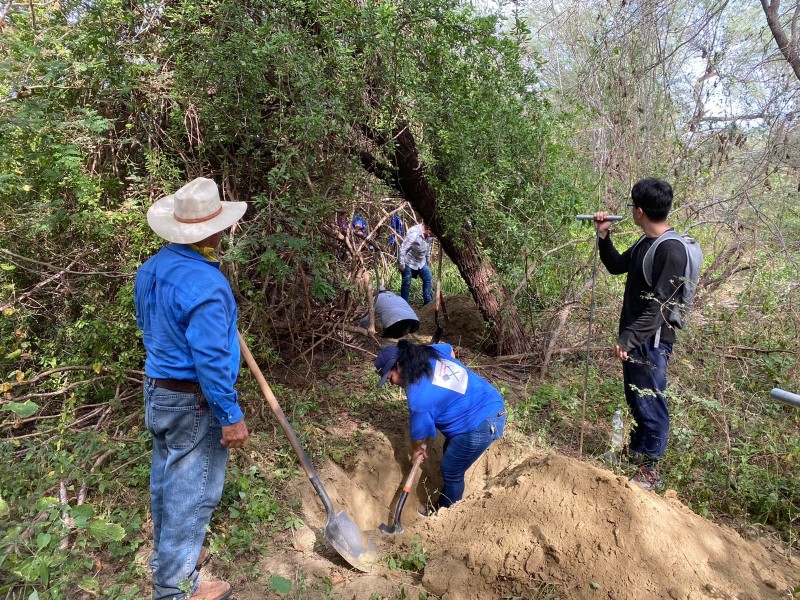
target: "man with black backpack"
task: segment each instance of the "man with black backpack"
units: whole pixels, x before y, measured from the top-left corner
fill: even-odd
[[[667,445],[670,420],[665,392],[667,364],[676,338],[675,329],[684,327],[687,307],[693,302],[702,254],[693,238],[675,233],[667,221],[674,197],[670,184],[659,179],[649,178],[636,182],[631,191],[633,221],[645,234],[621,255],[612,243],[605,211],[594,214],[601,261],[612,275],[627,274],[617,342],[614,347],[615,356],[623,362],[623,377],[625,397],[635,422],[630,432],[629,457],[640,469],[630,480],[644,489],[655,490],[664,487],[658,466]]]

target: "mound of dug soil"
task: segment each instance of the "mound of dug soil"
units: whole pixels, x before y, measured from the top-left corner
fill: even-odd
[[[361,451],[349,465],[328,464],[319,474],[337,510],[344,510],[376,545],[380,556],[410,554],[415,537],[426,551],[427,563],[421,576],[388,569],[384,559],[367,575],[350,570],[322,536],[326,513],[307,481],[298,482],[290,494],[302,496],[307,527],[297,533],[292,552],[266,558],[259,567],[263,575],[303,573],[333,582],[325,597],[356,599],[398,597],[398,590],[450,600],[501,598],[547,598],[633,600],[664,599],[682,600],[791,598],[791,589],[800,583],[800,561],[771,551],[758,542],[747,541],[731,529],[714,524],[690,511],[669,490],[664,497],[632,486],[625,478],[583,462],[550,453],[524,451],[504,438],[492,446],[468,473],[465,500],[425,520],[414,509],[441,485],[437,475],[442,443],[433,451],[415,495],[410,496],[401,519],[406,533],[396,537],[377,532],[380,523],[392,523],[391,516],[404,478],[410,468],[405,437],[370,429],[363,431]],[[242,589],[241,600],[257,597]]]
[[[615,600],[639,600],[661,598],[680,600],[712,598],[745,599],[785,598],[800,578],[800,562],[771,555],[762,545],[745,541],[733,530],[716,525],[690,511],[670,493],[665,498],[630,485],[626,478],[556,454],[532,454],[490,482],[485,489],[432,519],[421,528],[431,552],[422,582],[427,590],[450,600],[507,597],[531,597],[532,592],[552,590],[558,598],[607,598]]]
[[[491,343],[484,320],[473,299],[469,296],[450,296],[445,298],[446,318],[443,310],[440,314],[440,324],[444,330],[441,340],[443,342],[477,351],[487,351]],[[431,337],[436,330],[435,317],[435,301],[415,310],[420,320],[420,330],[413,336],[418,343],[429,343]]]

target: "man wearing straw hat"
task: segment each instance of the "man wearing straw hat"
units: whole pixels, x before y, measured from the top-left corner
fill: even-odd
[[[170,243],[139,267],[135,280],[134,295],[137,323],[142,331],[146,354],[144,387],[145,421],[153,441],[150,485],[153,528],[153,552],[150,562],[153,573],[153,599],[223,600],[231,596],[231,585],[222,581],[201,581],[199,570],[210,556],[203,543],[209,520],[221,497],[229,448],[241,448],[248,442],[248,432],[234,386],[241,361],[237,337],[237,308],[229,283],[221,271],[216,253],[224,232],[244,215],[246,202],[220,202],[218,188],[211,179],[197,178],[170,195],[155,202],[147,212],[148,223],[155,233]]]

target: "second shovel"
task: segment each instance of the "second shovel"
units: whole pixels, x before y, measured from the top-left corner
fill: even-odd
[[[409,474],[404,484],[402,493],[398,501],[395,512],[393,525],[383,524],[379,525],[379,530],[384,533],[398,535],[403,533],[404,529],[401,522],[401,515],[404,505],[409,494],[414,488],[416,484],[416,479],[420,472],[421,465],[424,457],[421,454],[415,461]]]

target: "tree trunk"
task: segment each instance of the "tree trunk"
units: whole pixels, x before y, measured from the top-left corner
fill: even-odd
[[[530,347],[530,340],[517,311],[506,289],[500,285],[500,278],[495,267],[482,251],[468,221],[457,244],[451,239],[444,236],[444,227],[437,211],[438,194],[430,185],[424,174],[414,136],[405,124],[401,124],[393,137],[394,143],[390,158],[396,169],[397,186],[411,205],[422,217],[439,240],[444,251],[458,268],[484,318],[489,324],[489,334],[493,344],[492,351],[498,355],[527,353]]]
[[[792,38],[790,39],[786,34],[780,21],[779,12],[780,0],[761,0],[762,7],[765,13],[768,25],[777,43],[779,49],[792,68],[797,78],[800,80],[800,52],[798,52],[798,41],[794,34],[800,10],[796,7],[792,20]]]

